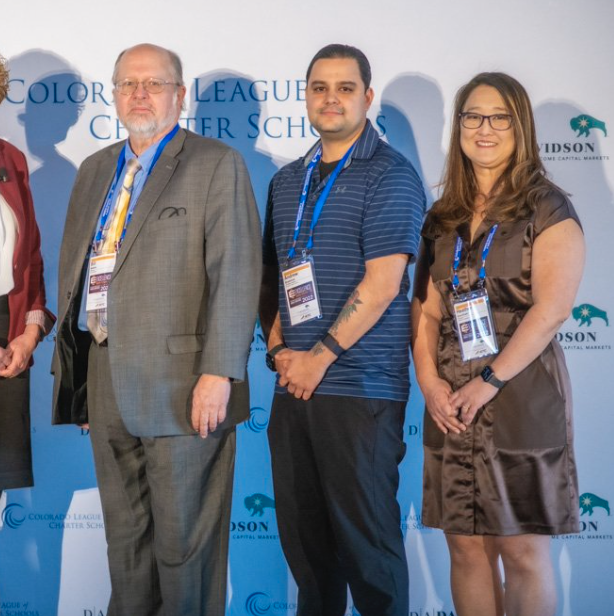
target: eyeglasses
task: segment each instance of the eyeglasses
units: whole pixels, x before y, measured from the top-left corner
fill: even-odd
[[[143,81],[139,81],[135,79],[127,78],[115,84],[115,90],[123,95],[132,95],[138,88],[139,84],[142,84],[144,89],[151,94],[157,94],[162,92],[165,86],[170,85],[176,86],[180,85],[179,83],[166,81],[155,78],[150,78]]]
[[[499,131],[504,131],[511,128],[513,119],[512,115],[506,114],[483,115],[475,112],[462,112],[459,115],[462,126],[467,129],[476,129],[480,128],[485,120],[488,119],[491,129]]]

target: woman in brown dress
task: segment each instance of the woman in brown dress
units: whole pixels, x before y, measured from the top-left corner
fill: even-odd
[[[563,352],[553,337],[571,311],[584,267],[584,240],[578,218],[565,193],[549,182],[539,156],[532,111],[526,91],[516,80],[502,73],[481,73],[461,89],[456,98],[451,139],[441,198],[435,203],[425,222],[413,304],[413,350],[418,381],[425,398],[423,524],[444,529],[450,553],[452,594],[458,616],[549,616],[555,613],[556,595],[550,552],[550,535],[578,532],[578,487],[572,443],[571,392]],[[499,556],[505,573],[505,591],[499,575]]]

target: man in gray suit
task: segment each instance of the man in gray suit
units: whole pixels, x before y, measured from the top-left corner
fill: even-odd
[[[237,152],[220,143],[177,128],[185,93],[180,60],[173,52],[151,45],[138,45],[119,54],[113,76],[116,113],[128,132],[128,141],[110,146],[83,161],[70,199],[60,259],[58,332],[54,363],[54,423],[89,424],[105,524],[112,588],[108,616],[167,616],[224,615],[229,523],[235,448],[235,425],[249,416],[246,364],[255,321],[260,271],[260,224],[246,168]]]

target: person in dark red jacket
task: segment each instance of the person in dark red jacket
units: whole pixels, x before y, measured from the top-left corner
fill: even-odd
[[[32,364],[32,354],[38,343],[50,330],[56,318],[46,307],[39,230],[36,221],[29,184],[27,164],[23,153],[5,141],[0,140],[0,495],[4,489],[32,486],[33,482],[30,445],[29,394],[29,368]],[[8,92],[8,72],[0,55],[0,104]]]

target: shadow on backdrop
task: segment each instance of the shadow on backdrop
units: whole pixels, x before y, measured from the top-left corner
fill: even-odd
[[[89,438],[81,436],[77,427],[51,428],[50,421],[52,381],[49,371],[53,346],[52,335],[36,351],[31,394],[32,436],[35,488],[9,492],[7,504],[21,505],[25,521],[16,529],[5,524],[0,533],[0,599],[6,601],[29,602],[31,608],[45,614],[56,614],[58,610],[64,534],[62,520],[68,511],[75,491],[96,487]],[[70,86],[74,100],[80,100],[79,85],[81,78],[64,59],[50,52],[31,50],[9,60],[10,76],[13,81],[9,97],[0,108],[0,132],[25,153],[32,167],[30,180],[38,224],[41,232],[48,305],[54,313],[57,305],[57,263],[67,204],[76,173],[76,166],[58,151],[57,146],[66,139],[68,131],[77,123],[82,106],[67,99],[66,92]]]
[[[231,71],[224,70],[200,75],[195,81],[190,97],[189,129],[204,136],[219,139],[237,150],[242,154],[249,172],[260,214],[263,221],[269,183],[277,169],[270,155],[258,148],[259,126],[260,117],[265,114],[265,95],[250,77]]]
[[[267,410],[256,406],[259,415],[237,429],[237,453],[231,522],[230,545],[229,616],[242,616],[277,601],[286,603],[293,590],[289,588],[288,571],[278,539],[273,500],[269,450],[265,430],[248,428],[257,426],[256,420],[269,415]],[[239,151],[244,159],[249,172],[262,222],[264,218],[269,183],[277,168],[270,155],[258,148],[260,118],[265,115],[265,94],[253,82],[253,78],[228,70],[221,70],[200,75],[195,81],[190,93],[187,128],[206,137],[218,139]],[[255,366],[250,361],[252,407],[257,400],[270,397],[268,392],[263,396],[262,388],[269,386],[272,394],[273,377],[263,365]],[[256,374],[265,378],[255,378]]]
[[[386,85],[381,95],[381,115],[385,117],[382,121],[386,129],[385,140],[412,162],[423,182],[427,198],[427,208],[431,206],[436,197],[436,188],[441,179],[445,157],[442,147],[442,137],[444,122],[443,93],[435,80],[425,75],[408,73],[398,76]]]
[[[447,569],[441,558],[447,554],[441,531],[424,528],[421,523],[422,489],[422,432],[424,408],[424,401],[415,378],[413,365],[411,371],[412,386],[406,414],[405,439],[408,446],[405,458],[400,468],[401,480],[398,498],[401,508],[402,522],[410,572],[410,595],[411,609],[416,611],[442,609],[451,605]],[[444,122],[443,95],[441,89],[435,80],[423,74],[407,73],[396,77],[385,86],[381,98],[381,116],[379,121],[385,128],[384,139],[407,158],[413,164],[423,183],[429,209],[435,199],[445,160],[445,154],[441,147]],[[409,275],[413,280],[413,266]]]

